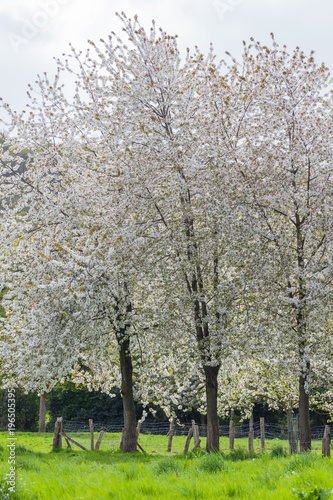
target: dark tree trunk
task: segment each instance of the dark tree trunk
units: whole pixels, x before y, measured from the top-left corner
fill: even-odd
[[[217,379],[219,370],[219,366],[204,366],[205,376],[206,393],[207,405],[207,435],[206,452],[219,451],[219,422],[217,410],[217,397],[218,383]]]
[[[181,169],[180,174],[186,186],[186,190],[180,195],[181,203],[186,210],[186,214],[184,218],[185,232],[187,243],[187,257],[191,270],[189,275],[185,274],[185,280],[188,291],[193,301],[193,309],[197,340],[205,374],[205,379],[207,406],[207,438],[206,451],[219,451],[219,423],[217,411],[217,402],[218,382],[217,378],[219,370],[219,366],[210,366],[206,364],[212,360],[210,342],[209,317],[202,270],[200,262],[200,256],[199,247],[195,236],[194,225],[194,220],[192,216],[191,201],[191,196],[184,173]],[[214,267],[214,273],[213,286],[216,290],[219,281],[218,270],[218,253],[215,252],[213,263]],[[218,324],[220,321],[219,312],[215,314]]]
[[[305,390],[305,385],[306,379],[302,374],[299,379],[299,425],[300,447],[300,452],[305,452],[311,450],[311,433],[309,411],[309,394]]]
[[[122,450],[125,452],[133,452],[137,451],[137,441],[136,418],[134,399],[133,395],[132,366],[132,361],[129,349],[129,339],[122,341],[120,345],[120,363],[122,380],[121,383],[121,391],[123,403],[123,408],[124,426],[122,440]]]
[[[39,418],[39,433],[45,433],[46,431],[46,421],[45,423],[46,417],[46,402],[45,397],[46,397],[45,393],[41,393],[40,398]]]
[[[296,223],[297,247],[297,255],[299,276],[298,279],[298,299],[299,303],[297,310],[296,318],[299,335],[299,354],[301,367],[304,362],[305,350],[307,339],[306,303],[306,289],[304,277],[305,262],[304,261],[304,249],[305,239],[302,233],[302,225],[304,221],[304,216],[301,220],[297,206],[295,217]],[[311,434],[309,410],[309,395],[305,390],[305,386],[310,367],[309,361],[306,362],[306,371],[299,376],[299,424],[300,446],[300,452],[305,452],[311,450]],[[296,176],[296,171],[293,172]]]
[[[127,284],[123,282],[126,304],[120,298],[116,297],[116,304],[115,309],[117,313],[117,318],[114,324],[116,338],[119,346],[119,355],[121,374],[121,392],[123,404],[123,412],[124,424],[121,441],[121,449],[125,452],[133,452],[137,451],[137,432],[136,417],[133,390],[133,372],[132,359],[130,349],[130,337],[129,330],[131,323],[130,314],[131,316],[132,308],[127,289]]]

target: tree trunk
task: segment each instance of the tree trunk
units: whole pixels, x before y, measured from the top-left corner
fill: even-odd
[[[136,417],[133,393],[132,370],[132,361],[129,349],[129,340],[125,339],[120,344],[120,363],[122,380],[121,383],[121,391],[123,403],[123,407],[124,425],[122,443],[122,450],[125,452],[132,452],[137,451],[137,440]]]
[[[39,433],[45,433],[46,431],[46,421],[45,423],[46,417],[46,402],[45,397],[46,397],[45,393],[41,393],[40,398],[39,418]]]
[[[219,451],[219,422],[217,410],[217,395],[218,383],[217,379],[219,370],[219,366],[204,366],[205,376],[206,393],[207,405],[207,433],[206,452]]]
[[[132,306],[129,297],[126,283],[123,283],[124,295],[126,301],[125,303],[118,297],[116,301],[115,309],[117,313],[117,318],[115,324],[115,333],[119,348],[119,355],[121,374],[121,392],[123,404],[123,409],[124,427],[122,432],[121,447],[124,453],[137,451],[137,426],[133,390],[133,371],[131,354],[130,349],[130,338],[128,330],[131,324],[130,317],[132,310]]]
[[[299,425],[300,447],[300,453],[305,452],[311,450],[311,433],[309,411],[309,396],[305,390],[305,385],[306,379],[302,374],[299,379]]]
[[[306,371],[301,374],[299,378],[299,426],[300,448],[301,453],[311,450],[311,435],[309,409],[309,396],[305,390],[305,386],[310,367],[309,361],[305,360],[305,350],[308,337],[306,315],[306,289],[304,275],[305,264],[304,259],[304,247],[305,239],[302,233],[302,221],[300,217],[297,205],[295,217],[296,223],[297,247],[298,275],[298,302],[296,318],[297,325],[299,336],[299,353],[301,366],[306,362]],[[296,170],[293,174],[296,175]]]

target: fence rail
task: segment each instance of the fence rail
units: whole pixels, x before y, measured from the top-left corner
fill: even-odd
[[[273,439],[288,440],[288,426],[271,423],[265,423],[265,435],[266,439]],[[158,423],[152,422],[142,422],[140,432],[142,434],[167,435],[170,428],[170,422],[164,422]],[[89,432],[89,423],[80,421],[64,421],[64,426],[67,432]],[[123,428],[123,423],[111,424],[109,425],[97,422],[94,422],[94,429],[97,431],[103,431],[112,433],[117,432],[121,433]],[[236,439],[247,438],[249,433],[249,423],[243,423],[242,424],[234,426]],[[183,436],[187,436],[192,423],[179,424],[177,421],[175,424],[174,435]],[[322,440],[325,427],[324,425],[311,428],[311,437],[315,440]],[[229,425],[220,425],[219,430],[220,436],[229,437]],[[254,438],[260,439],[260,422],[255,422],[253,426],[254,432]],[[199,423],[199,428],[200,436],[207,437],[207,426]],[[331,435],[333,432],[333,424],[330,427]]]

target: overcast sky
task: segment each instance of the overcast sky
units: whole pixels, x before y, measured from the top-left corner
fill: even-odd
[[[86,48],[87,38],[96,41],[114,31],[121,32],[120,22],[114,13],[124,11],[130,17],[137,13],[142,26],[149,28],[152,19],[170,34],[178,34],[181,48],[198,46],[203,51],[207,51],[211,41],[219,58],[223,58],[226,50],[236,56],[240,55],[242,48],[242,40],[248,40],[252,36],[257,40],[267,43],[269,39],[269,33],[274,32],[277,41],[281,44],[286,43],[290,51],[298,44],[306,52],[315,50],[318,63],[323,61],[333,71],[332,31],[333,3],[329,0],[142,0],[0,0],[0,59],[1,65],[0,96],[15,109],[20,110],[26,103],[27,83],[34,83],[37,74],[46,71],[51,75],[55,68],[53,59],[68,51],[69,41],[77,48]]]

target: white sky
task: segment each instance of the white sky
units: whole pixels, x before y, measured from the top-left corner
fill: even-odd
[[[123,11],[130,17],[137,13],[141,24],[148,30],[152,19],[170,34],[178,34],[181,48],[198,46],[205,53],[211,41],[219,58],[223,58],[226,50],[237,56],[242,52],[242,40],[248,40],[252,36],[258,41],[269,43],[269,32],[274,32],[276,40],[282,45],[286,43],[290,51],[298,44],[305,52],[315,50],[318,64],[324,61],[329,68],[333,68],[332,42],[333,38],[332,22],[333,16],[333,2],[327,0],[137,0],[0,0],[0,96],[15,109],[20,110],[26,102],[27,83],[34,83],[37,74],[46,71],[52,76],[55,67],[53,57],[68,51],[69,41],[78,49],[86,49],[86,39],[97,41],[113,31],[121,33],[121,25],[114,12]]]

